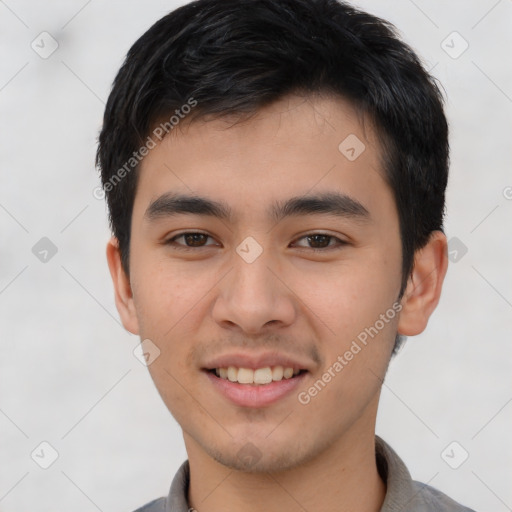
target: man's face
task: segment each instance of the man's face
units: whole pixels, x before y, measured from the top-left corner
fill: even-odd
[[[354,110],[344,100],[287,97],[237,125],[223,120],[197,121],[176,129],[146,156],[142,164],[133,211],[130,253],[130,280],[135,314],[124,325],[158,347],[160,354],[148,368],[164,402],[183,429],[188,450],[200,450],[226,466],[255,471],[275,471],[294,467],[343,442],[345,446],[364,433],[373,432],[381,382],[386,370],[396,334],[398,315],[389,313],[399,294],[401,278],[401,246],[398,217],[392,193],[383,176],[380,148],[369,123],[363,129]],[[216,366],[253,369],[264,368],[256,373],[264,380],[282,373],[276,365],[301,370],[297,376],[268,384],[242,384],[214,375]],[[205,214],[205,209],[179,213],[174,206],[157,199],[166,194],[193,196],[224,204],[231,210],[231,218]],[[270,214],[292,198],[313,197],[324,200],[328,194],[341,196],[337,211],[312,211],[312,202],[302,203],[302,208],[284,209],[277,217]],[[230,370],[230,379],[251,380],[251,372]]]

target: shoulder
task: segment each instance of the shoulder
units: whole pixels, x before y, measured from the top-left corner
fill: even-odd
[[[413,480],[405,464],[394,450],[380,437],[376,436],[376,454],[377,468],[381,477],[387,486],[386,495],[380,512],[395,512],[399,511],[416,512],[476,512],[460,504],[435,488],[423,483]]]
[[[182,464],[175,475],[170,488],[168,496],[164,497],[158,498],[150,502],[134,511],[135,512],[188,512],[191,510],[188,505],[187,498],[187,494],[189,482],[189,466],[188,459],[182,463]]]
[[[462,505],[440,491],[430,486],[416,481],[412,481],[415,492],[412,504],[414,510],[418,512],[475,512],[474,510]]]
[[[134,511],[135,512],[165,512],[166,500],[166,499],[162,497],[163,498],[158,498],[150,502]]]

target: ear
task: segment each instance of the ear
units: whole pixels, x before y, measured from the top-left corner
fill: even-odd
[[[407,336],[413,336],[421,333],[426,327],[430,316],[438,304],[448,265],[447,242],[446,236],[440,231],[433,231],[428,242],[423,248],[418,250],[415,254],[413,271],[408,281],[407,286],[401,301],[402,306],[398,326],[398,333]]]
[[[115,303],[125,329],[134,334],[139,334],[139,327],[135,309],[130,281],[122,266],[121,259],[121,255],[117,238],[112,237],[107,244],[106,250],[107,260],[114,287],[115,295]]]

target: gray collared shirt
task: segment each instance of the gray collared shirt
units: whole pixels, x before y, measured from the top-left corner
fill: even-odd
[[[474,512],[473,510],[461,505],[434,488],[412,480],[410,473],[403,462],[390,446],[376,435],[376,458],[379,474],[386,483],[387,487],[386,495],[380,512]],[[136,510],[135,512],[189,512],[189,506],[187,501],[189,478],[189,465],[188,460],[181,465],[172,482],[169,495],[155,500]]]

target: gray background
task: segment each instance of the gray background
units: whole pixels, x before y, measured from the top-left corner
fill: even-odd
[[[167,492],[173,475],[186,456],[180,429],[161,401],[145,367],[132,354],[139,340],[120,326],[105,258],[105,245],[109,235],[104,202],[92,196],[99,182],[93,163],[96,140],[111,83],[129,47],[151,24],[179,4],[168,1],[63,1],[48,2],[0,0],[0,159],[0,311],[1,315],[0,400],[0,512],[72,510],[129,511]],[[511,369],[512,250],[510,232],[512,205],[511,151],[512,87],[510,61],[512,37],[512,2],[508,0],[453,1],[399,0],[388,2],[369,0],[354,3],[393,22],[445,87],[451,132],[452,162],[448,194],[446,229],[452,256],[441,302],[425,332],[409,341],[391,366],[384,386],[377,431],[403,457],[415,479],[427,482],[479,511],[512,511]],[[59,251],[43,263],[31,250],[42,237],[48,237]],[[37,52],[49,51],[51,40],[39,35],[46,31],[59,43],[56,52],[44,59]],[[39,466],[51,462],[52,451],[40,442],[48,442],[60,455],[47,470]],[[466,450],[469,458],[456,469],[463,457]]]

